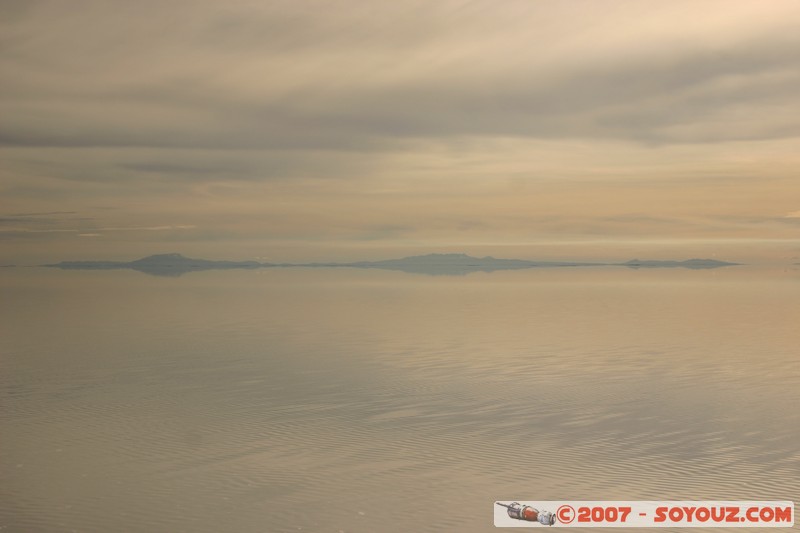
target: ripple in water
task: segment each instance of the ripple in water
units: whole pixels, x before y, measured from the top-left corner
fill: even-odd
[[[591,273],[505,273],[433,281],[389,272],[306,271],[298,273],[212,273],[162,280],[113,272],[68,280],[70,272],[27,273],[14,282],[14,300],[3,308],[0,432],[0,525],[7,531],[473,531],[492,531],[492,503],[499,499],[800,499],[800,368],[797,356],[798,284],[783,278],[720,280],[701,272],[622,272],[595,279]]]

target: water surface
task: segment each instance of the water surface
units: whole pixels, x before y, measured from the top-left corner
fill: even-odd
[[[43,269],[4,269],[0,274],[0,522],[1,531],[382,532],[437,531],[491,531],[494,500],[753,499],[800,500],[800,270],[774,271],[737,267],[710,271],[601,269],[530,270],[433,277],[386,271],[306,269],[199,272],[176,278],[157,278],[130,271],[59,271]]]

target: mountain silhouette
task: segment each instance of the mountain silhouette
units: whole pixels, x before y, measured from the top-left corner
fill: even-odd
[[[479,258],[460,253],[435,253],[388,260],[341,263],[334,262],[324,263],[263,263],[256,261],[221,261],[189,258],[177,253],[153,255],[129,262],[103,261],[67,261],[42,266],[71,270],[97,270],[130,269],[151,275],[175,277],[189,272],[209,270],[273,268],[285,267],[328,268],[365,268],[391,270],[420,274],[435,275],[466,275],[473,272],[491,272],[501,270],[515,270],[537,268],[624,266],[631,268],[668,268],[677,267],[695,269],[706,269],[735,265],[735,263],[706,259],[692,259],[685,261],[632,260],[625,263],[597,263],[558,261],[537,261],[495,258],[490,256]]]
[[[64,269],[83,270],[97,270],[130,269],[156,276],[176,277],[189,272],[196,271],[224,269],[251,269],[267,267],[271,265],[254,261],[219,261],[189,258],[177,253],[153,255],[130,262],[90,261],[68,261],[46,266]]]
[[[472,272],[491,272],[499,270],[514,270],[547,267],[601,266],[597,263],[560,262],[517,260],[519,259],[500,259],[489,256],[481,258],[474,257],[461,253],[454,253],[446,254],[434,253],[425,255],[414,256],[398,259],[349,263],[348,266],[359,268],[372,268],[402,271],[412,273],[420,273],[432,275],[465,275]]]
[[[728,262],[711,259],[691,259],[683,261],[672,261],[650,260],[640,261],[642,260],[634,259],[623,264],[630,268],[674,268],[676,267],[694,269],[709,269],[737,265],[737,263]]]

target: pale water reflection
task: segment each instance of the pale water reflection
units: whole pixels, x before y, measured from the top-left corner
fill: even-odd
[[[5,269],[0,275],[0,387],[0,526],[4,531],[315,531],[326,532],[491,531],[494,500],[775,499],[800,501],[800,270],[774,271],[737,267],[715,271],[599,269],[526,270],[436,278],[386,271],[340,269],[197,272],[178,278],[152,278],[133,271],[59,271],[40,269]]]

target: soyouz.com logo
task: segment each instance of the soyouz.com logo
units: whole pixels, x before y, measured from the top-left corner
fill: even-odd
[[[737,527],[794,527],[794,502],[788,501],[496,501],[494,507],[494,526],[499,527]]]

